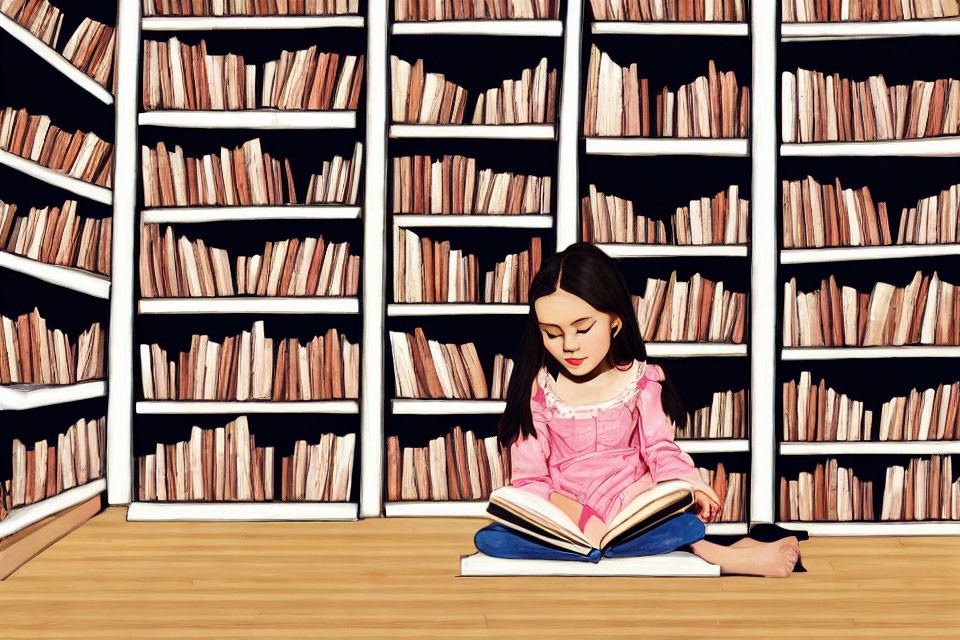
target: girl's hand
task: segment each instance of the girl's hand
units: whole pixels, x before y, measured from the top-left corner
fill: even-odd
[[[606,525],[602,520],[595,516],[592,516],[587,522],[584,529],[584,534],[591,542],[595,548],[599,548],[600,542],[601,539],[606,532]]]
[[[715,522],[719,520],[722,510],[722,503],[716,493],[708,486],[704,485],[695,489],[695,501],[700,507],[700,512],[696,515],[704,522]]]

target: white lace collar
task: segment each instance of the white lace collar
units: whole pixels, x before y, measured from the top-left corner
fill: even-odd
[[[570,405],[560,398],[555,388],[555,381],[545,367],[541,368],[538,377],[538,381],[549,404],[554,407],[560,416],[591,416],[603,410],[624,402],[634,395],[637,391],[637,386],[645,371],[646,361],[635,361],[639,363],[634,374],[619,393],[614,397],[601,402],[584,405]]]

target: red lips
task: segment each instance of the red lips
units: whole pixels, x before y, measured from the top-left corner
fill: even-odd
[[[572,366],[578,366],[587,358],[573,359],[569,358],[564,360]]]

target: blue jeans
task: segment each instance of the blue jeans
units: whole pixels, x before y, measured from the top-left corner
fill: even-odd
[[[629,557],[660,554],[670,552],[704,538],[705,524],[693,513],[684,513],[669,520],[639,536],[603,551],[594,550],[587,556],[547,545],[535,538],[508,528],[498,523],[493,523],[476,532],[474,540],[478,550],[490,556],[515,559],[538,559],[583,561],[597,563],[603,557]]]

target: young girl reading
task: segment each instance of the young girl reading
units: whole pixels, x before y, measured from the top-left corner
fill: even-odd
[[[637,495],[663,480],[682,479],[692,483],[699,514],[686,512],[606,552],[607,557],[665,553],[683,547],[721,568],[721,573],[785,577],[791,573],[799,557],[798,537],[788,535],[768,543],[747,537],[727,546],[706,541],[704,522],[718,521],[723,502],[701,478],[690,457],[673,442],[674,424],[686,419],[679,397],[660,366],[648,362],[627,285],[612,259],[590,243],[577,243],[545,261],[532,282],[528,298],[531,309],[514,364],[499,432],[501,446],[510,448],[513,486],[550,501],[562,510],[596,546],[613,517]],[[545,544],[495,523],[479,531],[474,539],[480,551],[498,557],[585,560],[583,556]]]

